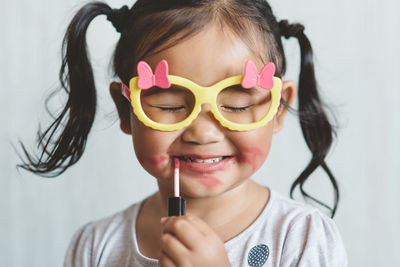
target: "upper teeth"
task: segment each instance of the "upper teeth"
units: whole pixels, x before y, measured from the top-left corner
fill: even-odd
[[[224,158],[222,157],[212,158],[206,159],[202,160],[204,159],[197,159],[189,157],[183,157],[181,158],[185,161],[188,161],[200,163],[213,163],[221,161]]]

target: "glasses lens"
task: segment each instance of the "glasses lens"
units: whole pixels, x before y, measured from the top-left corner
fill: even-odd
[[[256,87],[248,89],[240,87],[242,86],[239,85],[226,88],[220,92],[217,98],[217,104],[219,111],[224,118],[234,123],[243,124],[249,124],[260,121],[268,112],[271,104],[271,96],[270,91],[262,88]]]
[[[163,89],[158,87],[153,87],[149,89],[141,91],[141,105],[144,112],[152,121],[164,124],[173,124],[178,123],[186,119],[192,113],[195,102],[195,98],[191,91],[175,85],[171,85],[171,87],[167,89]]]

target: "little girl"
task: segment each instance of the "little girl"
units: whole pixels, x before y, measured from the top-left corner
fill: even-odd
[[[85,35],[89,24],[97,15],[106,15],[121,36],[114,54],[113,65],[120,82],[111,83],[110,92],[119,114],[121,131],[132,136],[135,153],[141,165],[158,180],[158,192],[114,215],[85,225],[75,233],[66,256],[65,266],[315,266],[347,266],[347,258],[340,235],[333,221],[316,209],[282,196],[276,192],[251,180],[253,174],[267,158],[271,145],[272,135],[282,128],[284,118],[298,91],[295,82],[283,80],[286,64],[281,38],[295,37],[299,40],[301,55],[301,68],[299,80],[299,116],[304,138],[312,153],[312,160],[292,185],[291,192],[298,186],[305,197],[325,205],[303,191],[302,185],[317,167],[322,167],[331,180],[335,194],[335,202],[331,212],[332,218],[335,213],[339,196],[336,181],[324,160],[330,148],[334,132],[327,118],[316,87],[311,46],[302,25],[276,20],[268,3],[263,0],[139,0],[130,8],[112,9],[102,2],[91,2],[82,7],[72,20],[64,39],[64,54],[60,75],[61,85],[70,95],[62,112],[45,132],[40,134],[41,156],[37,159],[25,150],[26,160],[22,167],[40,175],[57,176],[78,161],[82,155],[96,113],[96,95],[94,78],[86,49]],[[174,170],[180,167],[180,194],[186,201],[187,216],[167,216],[167,199],[174,195]]]

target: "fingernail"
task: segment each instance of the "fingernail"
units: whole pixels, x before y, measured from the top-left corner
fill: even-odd
[[[168,217],[163,217],[160,219],[160,223],[163,225],[165,225],[168,219]]]

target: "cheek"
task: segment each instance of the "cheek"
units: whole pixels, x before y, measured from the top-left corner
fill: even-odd
[[[138,152],[136,153],[137,157],[137,158],[141,165],[147,169],[150,168],[153,170],[164,171],[167,169],[167,165],[166,165],[168,157],[166,156],[168,155],[163,155],[156,157],[148,156],[148,155]]]
[[[164,147],[162,143],[156,141],[151,138],[151,135],[146,135],[146,139],[144,139],[139,136],[134,137],[134,142],[135,152],[138,160],[143,167],[143,168],[147,170],[150,174],[159,176],[163,172],[167,170],[168,162],[167,147]],[[158,141],[161,139],[156,139]]]
[[[169,158],[168,151],[172,143],[175,138],[172,133],[162,132],[156,131],[143,125],[143,124],[135,120],[132,133],[132,137],[134,146],[135,153],[138,160],[144,169],[152,175],[158,178],[161,178],[169,176],[169,170],[170,164]]]
[[[135,150],[136,156],[139,162],[144,169],[153,176],[158,178],[162,178],[166,175],[169,168],[169,157],[165,149],[153,143],[155,145],[151,145],[151,142],[138,142],[134,141]]]
[[[255,171],[262,163],[264,161],[265,155],[261,149],[257,147],[244,147],[240,156],[238,160],[240,164],[247,164],[251,166],[252,168],[252,172],[256,172]]]
[[[266,158],[269,152],[271,144],[272,132],[268,129],[263,130],[265,131],[256,132],[237,141],[237,146],[239,150],[239,155],[238,160],[239,164],[245,164],[251,167],[252,172],[254,172],[262,165]]]

